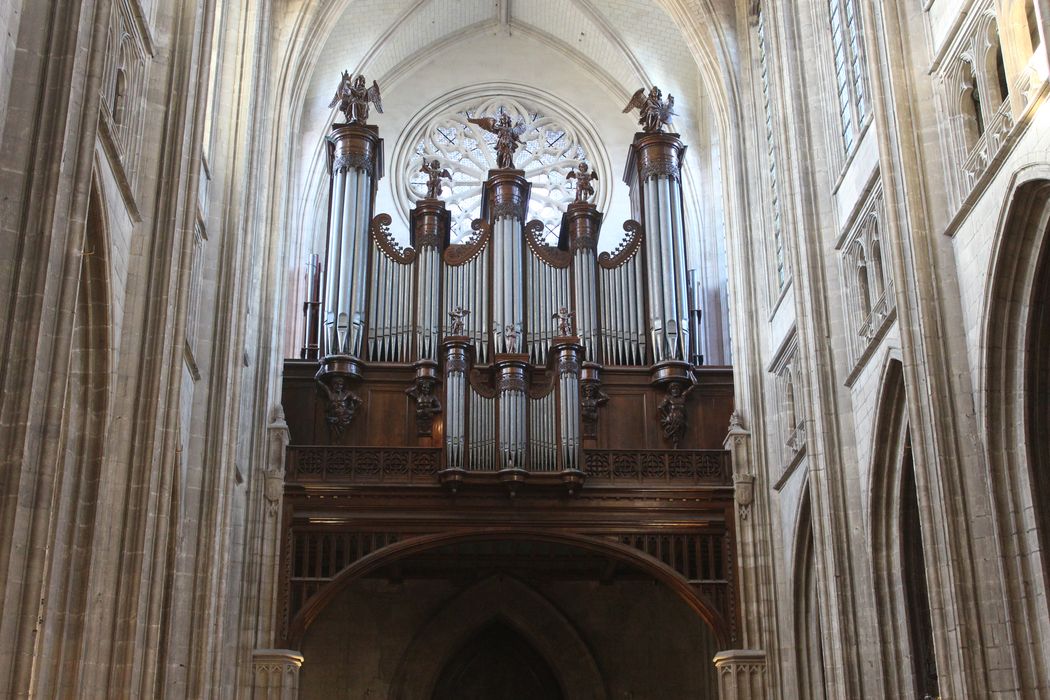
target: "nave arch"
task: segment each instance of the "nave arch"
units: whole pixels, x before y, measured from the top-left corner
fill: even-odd
[[[640,571],[668,589],[696,614],[699,622],[708,626],[722,648],[730,648],[732,641],[731,623],[722,616],[715,607],[680,574],[669,566],[651,556],[629,546],[613,541],[585,535],[510,527],[506,528],[486,528],[480,531],[455,530],[440,534],[412,537],[381,548],[345,568],[320,590],[304,603],[302,610],[291,620],[285,642],[287,648],[298,648],[310,628],[342,591],[354,582],[373,572],[410,556],[461,543],[496,541],[533,542],[561,545],[604,556]]]
[[[1050,650],[1050,609],[1045,593],[1050,577],[1050,561],[1045,554],[1050,537],[1050,447],[1047,431],[1050,417],[1050,234],[1050,167],[1033,165],[1016,173],[998,225],[991,258],[980,335],[983,351],[978,377],[978,413],[982,417],[989,488],[995,507],[999,554],[1007,588],[1007,602],[1021,673],[1029,676],[1028,681],[1046,687],[1050,680],[1045,660]]]

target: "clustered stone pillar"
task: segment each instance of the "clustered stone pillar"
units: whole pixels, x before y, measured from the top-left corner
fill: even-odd
[[[294,700],[298,699],[299,670],[303,662],[303,657],[299,652],[285,649],[256,649],[253,654],[253,700]]]
[[[632,144],[625,178],[631,187],[636,209],[640,209],[645,229],[645,251],[650,335],[654,362],[689,360],[690,311],[689,286],[686,269],[686,253],[681,182],[681,161],[686,147],[675,133],[638,133]]]

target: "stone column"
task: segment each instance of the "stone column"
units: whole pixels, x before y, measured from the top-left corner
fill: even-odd
[[[713,659],[718,674],[719,692],[719,700],[764,700],[766,696],[766,656],[764,651],[747,649],[720,651]]]
[[[258,649],[253,652],[253,700],[297,700],[298,694],[299,671],[304,657],[297,651],[282,649]]]

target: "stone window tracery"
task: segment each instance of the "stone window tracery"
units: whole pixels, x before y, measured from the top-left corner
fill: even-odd
[[[881,224],[884,206],[881,185],[876,184],[862,206],[854,223],[842,241],[843,300],[849,332],[851,361],[855,364],[863,357],[868,347],[879,336],[882,329],[892,320],[895,303],[892,292],[892,282],[887,276],[887,267],[882,257],[881,234]]]
[[[574,183],[565,176],[582,161],[589,160],[587,151],[576,129],[565,121],[545,114],[542,107],[512,98],[500,97],[475,101],[467,108],[454,109],[432,119],[415,145],[413,154],[407,159],[404,172],[404,195],[411,205],[426,195],[426,175],[419,171],[424,159],[435,159],[451,173],[451,184],[443,185],[441,195],[452,214],[452,238],[454,243],[471,234],[470,221],[480,216],[483,184],[489,169],[496,168],[495,136],[468,121],[468,117],[508,114],[515,123],[520,119],[525,125],[521,146],[514,155],[514,167],[523,170],[532,186],[528,216],[544,222],[547,242],[554,245],[557,241],[562,214],[575,195]],[[603,185],[599,179],[596,190]]]
[[[940,72],[938,82],[941,93],[940,103],[947,127],[942,132],[947,159],[958,164],[950,173],[957,205],[968,195],[999,151],[1014,125],[1014,114],[1009,96],[1016,83],[1008,73],[996,15],[991,3],[986,1],[968,18]]]

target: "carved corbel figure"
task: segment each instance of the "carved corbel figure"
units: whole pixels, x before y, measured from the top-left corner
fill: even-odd
[[[417,433],[422,436],[430,436],[432,432],[433,417],[442,411],[441,404],[435,394],[437,380],[430,376],[417,376],[415,384],[404,392],[413,398],[416,404],[416,411]]]
[[[596,381],[583,381],[581,385],[581,430],[583,437],[597,437],[598,409],[609,400],[608,395],[602,391],[600,383]]]
[[[340,374],[336,374],[329,379],[318,379],[317,382],[326,398],[326,422],[333,440],[338,440],[351,423],[357,410],[363,401],[350,390],[348,378]]]
[[[687,423],[686,402],[689,393],[695,388],[696,384],[691,384],[687,387],[685,381],[670,381],[665,397],[658,406],[659,416],[665,439],[669,440],[676,450],[684,435]]]

